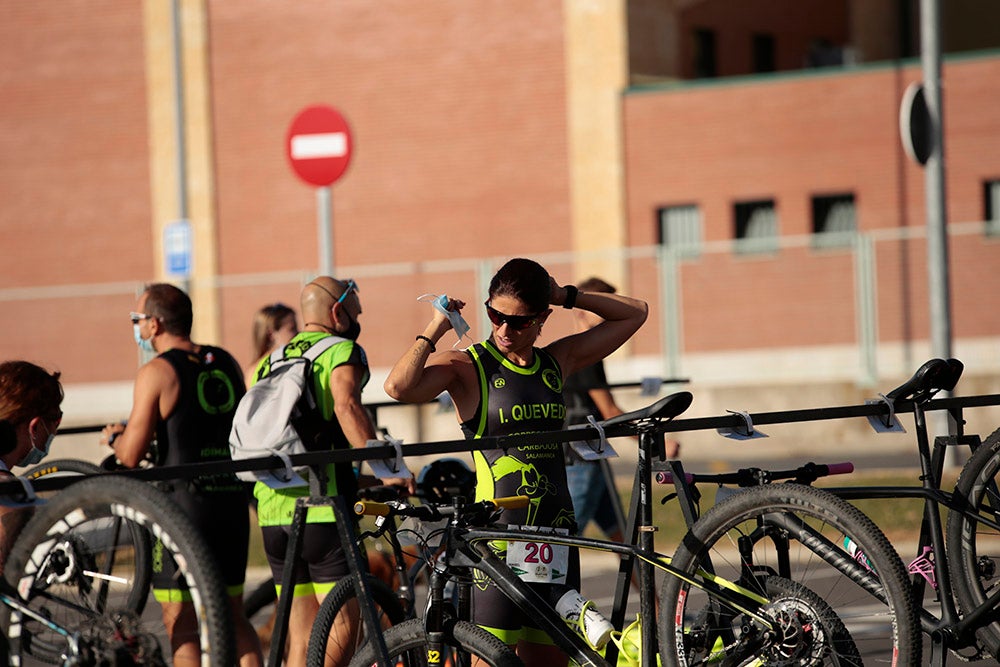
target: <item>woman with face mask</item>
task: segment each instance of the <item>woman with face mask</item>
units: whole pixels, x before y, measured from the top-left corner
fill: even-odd
[[[63,396],[58,372],[52,373],[27,361],[7,361],[0,363],[0,480],[12,478],[10,471],[14,466],[34,466],[47,455],[62,417],[60,406]],[[0,497],[0,575],[13,542],[32,514],[32,505]]]

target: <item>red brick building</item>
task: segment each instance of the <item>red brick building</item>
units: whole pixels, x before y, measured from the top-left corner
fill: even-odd
[[[892,375],[922,359],[928,334],[923,172],[903,155],[898,134],[898,105],[905,86],[920,77],[917,46],[914,2],[666,2],[578,3],[548,0],[294,2],[178,0],[180,42],[174,43],[172,1],[74,0],[39,4],[0,0],[0,247],[1,357],[27,358],[62,370],[67,384],[119,387],[134,378],[136,355],[127,315],[143,282],[165,279],[163,229],[180,218],[191,220],[194,246],[190,288],[197,308],[195,340],[223,344],[248,364],[250,316],[258,306],[278,300],[297,305],[298,289],[317,267],[316,193],[293,176],[284,156],[284,134],[296,111],[315,102],[334,105],[350,120],[356,149],[348,173],[332,188],[335,272],[356,277],[362,289],[364,342],[375,368],[390,365],[428,315],[417,295],[445,291],[476,304],[496,263],[516,254],[540,257],[563,282],[599,271],[654,304],[654,315],[622,362],[625,375],[674,369],[720,382],[743,381],[755,362],[783,377],[782,359],[809,353],[820,376],[862,380],[867,372]],[[946,28],[944,73],[948,214],[952,227],[953,332],[972,372],[997,374],[1000,315],[986,304],[997,280],[988,269],[1000,238],[985,232],[1000,175],[1000,114],[994,100],[1000,57],[976,32],[994,10],[960,2]],[[861,245],[817,247],[812,238],[818,213],[848,204]],[[665,215],[696,211],[698,237],[674,267],[661,256]],[[763,252],[732,244],[756,224],[760,207],[775,236]],[[554,319],[549,336],[569,329],[568,318]],[[866,344],[887,364],[859,359]],[[474,334],[486,331],[480,314],[469,312]],[[846,66],[801,69],[837,59]]]

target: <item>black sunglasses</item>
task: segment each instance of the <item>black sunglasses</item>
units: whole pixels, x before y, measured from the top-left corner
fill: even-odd
[[[496,310],[489,305],[489,301],[484,303],[489,319],[495,326],[499,327],[506,323],[508,327],[514,330],[524,330],[536,324],[540,314],[530,315],[509,315]]]

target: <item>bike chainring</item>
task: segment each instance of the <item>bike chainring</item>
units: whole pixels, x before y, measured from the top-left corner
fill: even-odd
[[[142,631],[141,620],[134,612],[124,611],[117,611],[90,620],[79,628],[79,640],[82,654],[80,664],[97,667],[137,667],[141,666],[166,667],[169,663],[164,657],[158,639],[155,635]]]

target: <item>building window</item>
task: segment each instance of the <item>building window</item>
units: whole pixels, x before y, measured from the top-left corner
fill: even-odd
[[[775,61],[775,39],[773,35],[764,33],[757,33],[752,36],[752,52],[753,72],[760,73],[774,72],[776,68]]]
[[[850,245],[853,240],[853,236],[857,229],[855,203],[853,194],[838,194],[812,197],[812,212],[813,246],[819,248],[842,247]]]
[[[716,43],[716,36],[714,31],[709,29],[695,29],[694,34],[694,77],[699,78],[714,78],[717,74]]]
[[[986,222],[986,234],[989,236],[1000,236],[1000,180],[990,180],[984,182],[984,218]]]
[[[701,248],[702,223],[700,209],[695,205],[682,205],[658,208],[659,240],[660,244],[675,250],[680,257],[692,258],[700,256]]]
[[[735,231],[736,249],[738,253],[750,254],[755,253],[776,252],[778,248],[778,229],[776,209],[773,200],[761,200],[756,201],[736,203],[734,211],[736,227]]]

